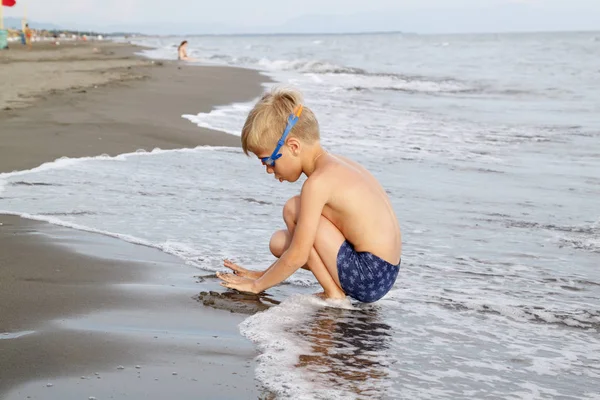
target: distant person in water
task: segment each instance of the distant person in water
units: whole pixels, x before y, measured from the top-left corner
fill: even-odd
[[[185,41],[182,41],[178,48],[178,58],[179,60],[188,61],[195,61],[195,59],[188,56],[187,51],[187,44],[188,44],[187,40],[183,40]]]

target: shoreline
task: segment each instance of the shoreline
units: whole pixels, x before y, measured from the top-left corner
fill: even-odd
[[[0,395],[8,400],[25,397],[50,399],[76,396],[104,398],[162,398],[177,392],[180,398],[196,398],[199,392],[204,396],[238,398],[263,396],[254,379],[255,347],[238,333],[237,326],[249,314],[264,308],[256,298],[227,299],[213,306],[220,297],[217,278],[157,249],[134,244],[115,238],[10,215],[0,215],[0,304],[4,304],[0,321],[0,353],[5,361],[0,368]],[[239,136],[201,128],[184,119],[180,115],[211,111],[215,106],[250,100],[259,96],[268,78],[256,71],[230,67],[208,67],[145,59],[134,54],[139,46],[103,43],[101,53],[89,53],[96,45],[36,49],[30,53],[15,51],[9,61],[0,53],[0,65],[33,63],[60,68],[67,64],[100,64],[83,74],[79,71],[59,81],[59,87],[35,92],[35,70],[15,75],[14,83],[25,90],[25,95],[13,91],[13,98],[25,97],[27,101],[15,105],[13,100],[0,108],[0,173],[27,170],[65,156],[75,158],[106,154],[114,156],[139,150],[190,148],[204,145],[239,147]]]

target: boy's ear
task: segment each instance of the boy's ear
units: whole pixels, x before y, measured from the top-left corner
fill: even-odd
[[[291,137],[286,140],[286,144],[288,148],[293,155],[298,155],[300,151],[301,145],[300,141],[296,138],[295,137]]]

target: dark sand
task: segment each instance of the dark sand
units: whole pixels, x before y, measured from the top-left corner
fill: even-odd
[[[130,244],[116,239],[9,216],[0,216],[0,399],[107,399],[143,399],[254,398],[267,396],[256,384],[254,377],[254,347],[240,335],[237,326],[249,314],[265,308],[265,303],[258,298],[224,293],[213,275],[197,278],[204,273],[156,249]],[[208,111],[215,105],[249,100],[260,95],[263,77],[253,71],[232,68],[200,67],[170,63],[154,63],[131,56],[136,49],[131,46],[104,44],[100,54],[90,52],[92,46],[58,49],[47,46],[27,52],[0,53],[0,67],[36,60],[46,72],[50,64],[59,69],[70,63],[87,63],[92,56],[94,66],[86,74],[102,74],[102,68],[110,69],[110,78],[102,82],[79,71],[67,77],[60,71],[60,86],[40,93],[23,75],[15,74],[11,86],[11,100],[4,99],[10,110],[0,110],[0,173],[32,168],[62,156],[77,157],[107,153],[114,155],[141,149],[194,147],[200,145],[239,146],[239,137],[199,128],[181,118],[181,114]],[[38,76],[33,63],[25,76]],[[114,58],[127,66],[114,67]],[[14,101],[25,97],[28,102]]]
[[[216,398],[257,398],[261,393],[255,388],[253,359],[256,354],[252,344],[241,338],[236,326],[248,315],[206,307],[195,298],[202,291],[218,287],[216,277],[194,278],[203,272],[185,265],[180,260],[155,249],[134,245],[115,239],[4,215],[0,220],[0,303],[2,307],[0,313],[0,399],[51,399],[90,398],[162,399],[175,394],[177,399]]]

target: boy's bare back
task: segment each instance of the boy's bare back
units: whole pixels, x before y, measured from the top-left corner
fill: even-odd
[[[306,181],[305,185],[318,180],[320,190],[327,190],[327,199],[322,214],[338,228],[349,242],[353,244],[356,250],[360,252],[369,252],[395,265],[399,263],[401,255],[401,232],[396,216],[387,194],[375,177],[365,168],[351,159],[327,153],[315,162],[316,169]],[[303,190],[302,196],[312,194]]]

